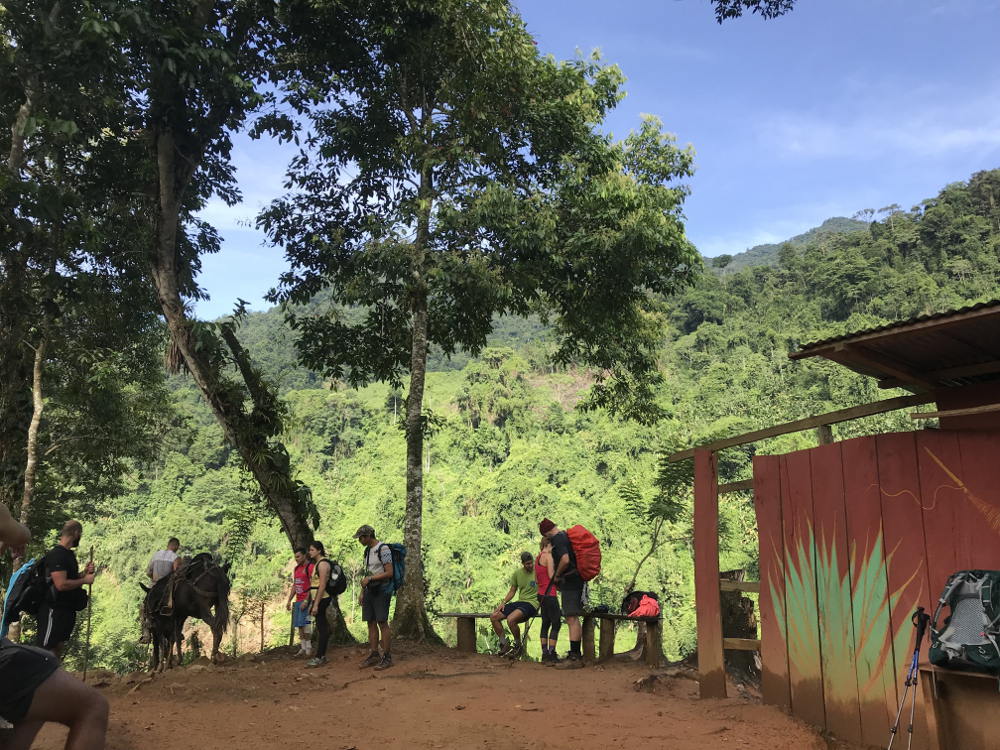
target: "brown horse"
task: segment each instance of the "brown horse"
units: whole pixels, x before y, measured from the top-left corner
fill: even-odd
[[[142,608],[142,619],[144,635],[148,633],[152,640],[153,648],[150,670],[170,668],[173,664],[173,651],[176,646],[178,665],[182,658],[183,625],[189,617],[201,619],[210,626],[213,636],[212,661],[220,661],[220,643],[229,623],[229,602],[230,582],[228,578],[229,565],[219,566],[209,553],[202,553],[149,588],[140,583],[146,595]]]

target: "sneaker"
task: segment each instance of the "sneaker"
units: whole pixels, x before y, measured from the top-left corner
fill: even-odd
[[[511,659],[517,659],[521,656],[523,649],[522,643],[515,643],[507,655]]]
[[[373,652],[360,664],[360,668],[364,668],[376,666],[380,663],[380,656],[377,652]]]
[[[508,641],[503,643],[500,647],[498,654],[500,656],[506,656],[514,648],[512,644]]]
[[[319,667],[328,663],[328,659],[324,656],[319,656],[312,658],[304,665],[308,668],[314,668]]]
[[[392,658],[390,654],[384,654],[381,659],[374,669],[377,671],[381,671],[389,668],[393,666]]]

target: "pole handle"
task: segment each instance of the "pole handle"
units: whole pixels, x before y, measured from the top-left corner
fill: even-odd
[[[919,652],[923,640],[926,633],[927,627],[931,617],[925,611],[925,607],[918,607],[911,617],[911,621],[914,625],[916,629],[915,652]]]

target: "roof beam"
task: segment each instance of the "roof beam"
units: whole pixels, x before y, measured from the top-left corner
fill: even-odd
[[[948,315],[944,317],[940,315],[921,321],[909,324],[898,324],[885,327],[883,329],[844,338],[852,344],[869,342],[883,338],[934,328],[936,332],[944,328],[974,320],[1000,315],[1000,305],[992,303],[982,307],[967,312]],[[826,356],[839,343],[844,343],[844,339],[830,344],[809,345],[789,355],[790,359],[799,359],[815,356]]]
[[[843,343],[835,346],[830,358],[849,367],[853,363],[858,363],[862,365],[889,375],[909,385],[914,385],[930,391],[935,385],[922,374],[917,372],[909,365],[902,363],[897,359],[871,349],[851,343]]]
[[[931,392],[906,396],[902,396],[839,410],[778,425],[729,438],[722,439],[696,447],[700,450],[717,451],[769,438],[847,421],[863,417],[876,415],[909,407],[933,402],[937,399]],[[669,455],[668,460],[672,462],[693,458],[695,447]]]
[[[933,382],[938,383],[942,381],[1000,373],[1000,359],[975,364],[944,368],[924,373],[924,377]],[[887,378],[879,381],[879,388],[894,388],[902,386],[903,382],[895,378]]]
[[[910,417],[915,420],[922,419],[941,418],[967,416],[996,412],[1000,411],[1000,402],[994,404],[940,411],[911,413]]]

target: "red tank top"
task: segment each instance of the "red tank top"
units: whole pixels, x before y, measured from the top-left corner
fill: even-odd
[[[551,580],[546,566],[542,565],[540,562],[541,555],[537,555],[535,562],[535,573],[539,596],[555,596],[557,593],[557,586],[553,583],[551,587],[549,586]]]

